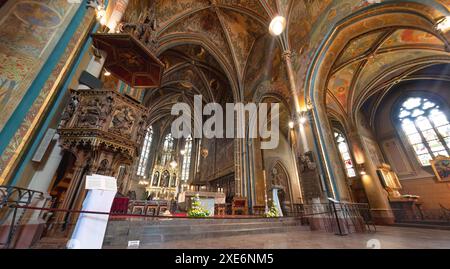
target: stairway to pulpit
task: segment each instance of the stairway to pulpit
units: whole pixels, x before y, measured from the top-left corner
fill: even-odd
[[[161,243],[167,242],[208,238],[216,238],[241,235],[281,233],[296,231],[309,231],[311,227],[303,225],[301,219],[292,217],[293,218],[279,218],[275,219],[263,218],[221,219],[119,219],[110,220],[108,226],[104,242],[104,248],[127,248],[130,241],[139,241],[141,249],[146,246],[154,246]]]

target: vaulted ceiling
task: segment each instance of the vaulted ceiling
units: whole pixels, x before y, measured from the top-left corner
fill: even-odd
[[[156,90],[148,91],[145,97],[144,104],[150,108],[153,121],[171,116],[171,110],[173,105],[177,103],[186,103],[193,109],[194,95],[201,95],[204,103],[218,103],[222,104],[233,101],[232,91],[230,89],[230,85],[220,66],[212,55],[207,52],[204,48],[198,45],[181,45],[172,48],[164,52],[160,57],[166,68],[162,79],[162,83],[160,88]]]
[[[406,29],[397,29],[386,29],[379,31],[369,32],[350,41],[335,62],[328,84],[327,101],[328,107],[346,114],[350,115],[360,108],[365,101],[376,95],[381,98],[395,85],[404,80],[411,79],[411,75],[417,71],[431,65],[450,61],[450,55],[446,48],[445,41],[430,33],[410,28]]]
[[[230,93],[236,102],[239,97],[250,100],[263,80],[269,81],[271,88],[278,88],[282,96],[289,97],[286,78],[281,56],[284,50],[300,53],[303,47],[307,47],[313,28],[325,26],[316,24],[325,13],[331,19],[339,11],[325,12],[337,1],[327,0],[155,0],[155,11],[158,24],[157,31],[160,44],[159,55],[168,67],[164,75],[163,86],[157,91],[148,93],[145,101],[147,105],[155,104],[164,99],[168,103],[191,99],[192,94],[202,94],[206,100],[220,102],[230,99]],[[448,55],[443,41],[432,34],[413,29],[387,28],[356,37],[349,42],[336,61],[328,83],[327,102],[330,107],[345,114],[353,111],[373,94],[389,90],[393,85],[418,68],[427,66],[432,62],[444,61]],[[278,39],[273,38],[267,33],[271,18],[277,15],[283,15],[288,19],[287,31]],[[130,0],[124,21],[136,20],[143,9],[147,8],[152,1]],[[357,0],[343,0],[341,5],[349,5]],[[369,5],[367,1],[360,1],[361,6]]]
[[[271,19],[277,15],[282,15],[288,18],[288,29],[293,29],[281,37],[280,42],[284,42],[285,49],[289,48],[289,42],[294,47],[302,44],[322,11],[333,1],[329,0],[311,0],[307,1],[291,0],[155,0],[155,9],[158,26],[158,33],[161,49],[166,50],[165,45],[175,41],[175,43],[189,40],[202,39],[212,44],[216,50],[215,56],[231,69],[230,71],[237,81],[241,82],[248,67],[248,60],[258,39],[268,34],[268,29]],[[124,21],[136,20],[143,9],[147,8],[151,1],[130,0]]]

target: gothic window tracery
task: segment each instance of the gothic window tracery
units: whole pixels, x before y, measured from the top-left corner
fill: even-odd
[[[182,168],[181,179],[183,182],[187,182],[189,179],[190,169],[191,165],[192,145],[192,138],[190,135],[187,139],[186,137],[185,150],[184,148],[185,152],[183,158],[183,163]]]
[[[347,176],[350,178],[356,177],[356,172],[352,157],[349,148],[347,140],[343,134],[343,133],[337,130],[335,130],[334,137],[335,135],[335,140],[337,144],[346,172]]]
[[[169,133],[165,138],[163,144],[163,151],[161,161],[161,165],[164,166],[165,166],[171,162],[169,161],[171,161],[174,148],[174,140],[171,133]]]
[[[419,162],[423,166],[429,166],[431,160],[439,156],[450,156],[450,124],[445,111],[439,103],[429,98],[423,97],[408,97],[401,105],[398,112],[398,118],[402,132],[413,149]]]
[[[148,162],[150,155],[150,151],[152,143],[153,137],[153,130],[151,125],[147,130],[142,149],[141,155],[139,161],[137,173],[138,176],[140,176],[144,177],[147,168]]]

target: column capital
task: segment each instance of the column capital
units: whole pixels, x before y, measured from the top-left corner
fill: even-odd
[[[289,50],[285,50],[287,51],[284,51],[282,55],[285,60],[288,61],[289,59],[289,62],[292,58],[293,54],[293,52]]]

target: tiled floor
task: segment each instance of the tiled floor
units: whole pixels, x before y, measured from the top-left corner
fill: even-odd
[[[374,234],[354,234],[342,237],[327,233],[321,232],[310,232],[306,231],[277,234],[255,235],[250,235],[188,241],[169,242],[152,246],[141,247],[144,248],[169,249],[362,249],[371,248],[394,249],[450,249],[450,231],[411,228],[391,227],[378,227],[378,232]]]

